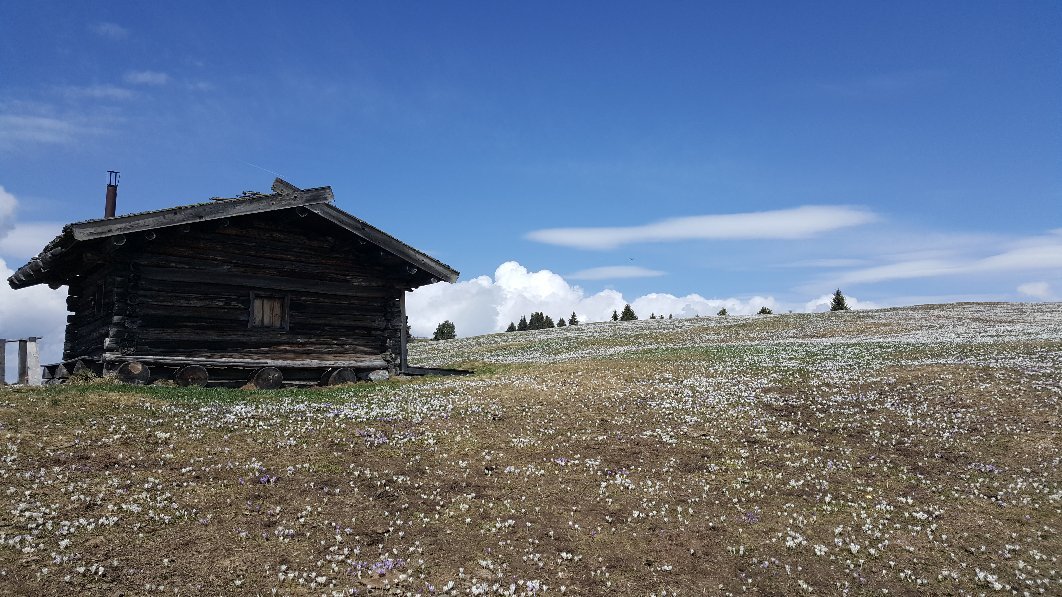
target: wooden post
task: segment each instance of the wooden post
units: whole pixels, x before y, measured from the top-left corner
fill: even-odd
[[[37,386],[42,384],[42,375],[37,344],[38,337],[29,337],[28,339],[19,339],[18,358],[18,380],[20,384]]]
[[[407,328],[406,301],[405,292],[403,291],[400,298],[401,323],[400,346],[400,364],[399,373],[404,374],[407,369]]]
[[[0,338],[0,386],[6,385],[6,346],[7,340]]]

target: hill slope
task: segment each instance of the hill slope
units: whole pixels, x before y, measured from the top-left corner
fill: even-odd
[[[263,393],[90,385],[0,391],[0,574],[14,593],[256,593],[309,594],[395,592],[639,594],[658,593],[906,593],[971,594],[994,589],[1059,593],[1062,544],[1062,440],[1062,305],[964,304],[860,312],[615,323],[413,344],[411,361],[428,366],[473,366],[475,377],[404,380],[327,390]]]

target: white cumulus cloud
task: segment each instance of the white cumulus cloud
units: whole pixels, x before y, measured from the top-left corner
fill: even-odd
[[[6,258],[11,261],[26,260],[38,254],[41,248],[61,232],[63,224],[56,222],[16,222],[15,216],[18,206],[18,199],[0,184],[0,257]]]
[[[19,222],[5,231],[0,225],[0,256],[12,260],[12,265],[15,260],[27,260],[37,255],[44,246],[62,231],[63,224],[59,222]]]
[[[715,299],[707,299],[695,293],[680,297],[665,293],[651,293],[635,299],[631,304],[639,318],[647,318],[652,314],[666,317],[670,315],[681,318],[704,316],[714,316],[724,307],[729,315],[753,315],[765,306],[776,312],[780,312],[782,306],[772,297],[755,296],[744,300],[735,298]]]
[[[1046,300],[1052,298],[1053,293],[1049,283],[1042,281],[1037,282],[1031,282],[1022,284],[1017,287],[1018,292],[1036,298]]]
[[[821,312],[828,311],[832,304],[833,294],[829,293],[807,302],[804,309],[807,312]],[[872,309],[882,308],[880,304],[868,301],[861,301],[854,296],[845,295],[845,302],[849,308],[853,310]]]
[[[15,211],[18,204],[16,197],[12,194],[6,191],[2,185],[0,185],[0,239],[2,239],[7,231],[14,226]]]
[[[679,297],[664,293],[652,293],[628,301],[621,293],[610,289],[588,295],[580,286],[572,285],[561,276],[548,270],[531,272],[514,260],[499,265],[493,277],[483,276],[455,284],[439,283],[419,288],[408,296],[407,309],[412,333],[417,337],[431,336],[436,326],[445,319],[454,322],[458,336],[470,336],[501,331],[524,315],[540,310],[554,319],[575,313],[581,322],[604,321],[629,302],[641,318],[646,318],[652,313],[685,317],[714,315],[722,308],[735,315],[753,314],[763,305],[778,311],[778,303],[771,297],[708,299],[696,294]]]
[[[731,214],[708,215],[673,218],[638,226],[622,227],[592,227],[543,229],[528,233],[526,238],[545,243],[584,249],[611,249],[628,244],[704,239],[726,240],[805,239],[833,230],[864,224],[877,220],[877,216],[867,209],[850,206],[820,206],[812,205],[789,209]]]
[[[65,334],[66,306],[66,287],[54,291],[43,284],[19,290],[12,290],[5,280],[15,272],[0,258],[0,338],[17,339],[31,336],[42,337],[39,347],[42,363],[53,363],[61,360]],[[16,362],[13,344],[8,344],[7,380],[14,380]]]

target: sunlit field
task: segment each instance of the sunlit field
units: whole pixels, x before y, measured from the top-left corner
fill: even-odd
[[[959,304],[874,311],[604,323],[411,345],[413,364],[475,369],[473,376],[402,379],[324,389],[265,392],[120,386],[97,381],[36,389],[0,389],[0,593],[21,594],[582,594],[821,594],[1062,595],[1062,304]]]

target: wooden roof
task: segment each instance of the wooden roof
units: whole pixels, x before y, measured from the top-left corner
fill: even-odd
[[[300,189],[277,177],[272,188],[274,194],[217,200],[196,204],[73,223],[66,225],[61,234],[46,245],[39,254],[17,270],[8,280],[10,287],[18,289],[44,283],[57,287],[63,284],[63,277],[52,268],[72,253],[76,253],[83,243],[103,238],[244,215],[300,208],[316,215],[407,262],[413,271],[421,270],[440,280],[455,282],[460,274],[447,265],[408,245],[333,205],[333,195],[330,187]]]

